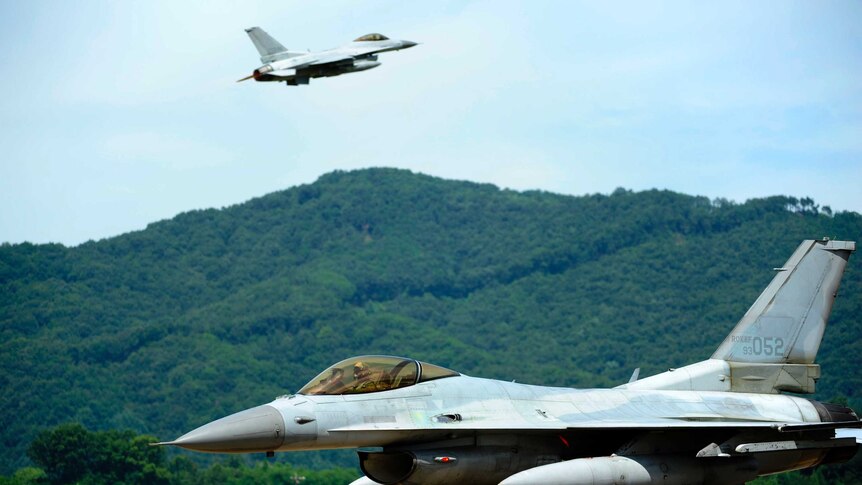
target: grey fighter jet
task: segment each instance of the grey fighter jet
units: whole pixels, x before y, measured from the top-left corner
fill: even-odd
[[[379,66],[378,53],[409,48],[418,44],[404,40],[392,40],[383,35],[376,33],[364,35],[341,47],[317,52],[308,52],[290,51],[259,27],[245,29],[261,56],[262,66],[254,70],[252,74],[238,81],[239,82],[251,79],[262,82],[284,82],[288,85],[296,85],[309,84],[310,78],[328,77],[371,69]]]
[[[814,362],[847,260],[856,247],[849,241],[804,240],[710,359],[638,380],[636,373],[628,383],[612,389],[576,389],[536,386],[466,376],[454,371],[408,358],[367,356],[346,359],[325,370],[296,393],[206,424],[166,444],[211,453],[244,453],[343,448],[358,448],[359,464],[365,475],[353,484],[564,484],[569,485],[654,484],[742,484],[759,476],[849,460],[858,450],[861,422],[852,409],[797,396],[812,393],[821,370]]]

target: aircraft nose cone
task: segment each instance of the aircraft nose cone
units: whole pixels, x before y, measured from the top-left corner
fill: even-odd
[[[403,42],[402,40],[402,48],[409,48],[418,45],[418,43],[404,40]]]
[[[285,426],[281,413],[271,405],[262,405],[224,417],[200,427],[182,436],[171,442],[163,443],[197,451],[210,452],[258,452],[273,451],[281,446],[284,440]]]

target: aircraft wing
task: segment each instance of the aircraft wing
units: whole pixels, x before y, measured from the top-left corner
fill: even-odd
[[[327,64],[332,64],[350,61],[352,62],[354,60],[354,56],[349,54],[341,53],[332,53],[319,56],[311,62],[305,65],[308,66],[319,66]]]
[[[328,430],[333,433],[359,432],[366,433],[381,432],[452,431],[457,430],[461,431],[468,430],[486,431],[531,430],[535,431],[562,430],[630,429],[635,430],[705,429],[725,428],[734,429],[772,429],[785,433],[799,433],[852,428],[862,428],[862,421],[811,423],[789,423],[765,421],[704,421],[685,419],[669,419],[659,419],[630,421],[620,420],[601,420],[570,424],[560,421],[553,421],[546,423],[531,423],[527,422],[503,423],[493,421],[476,423],[454,423],[432,427],[408,426],[400,426],[396,423],[367,424],[342,427]]]
[[[694,419],[672,419],[655,419],[644,421],[591,421],[567,426],[566,429],[576,430],[581,429],[643,429],[652,430],[689,428],[700,429],[713,428],[748,429],[756,428],[763,429],[774,429],[782,433],[804,433],[852,428],[862,428],[862,421],[858,421],[795,423],[789,423],[766,421],[722,421],[712,420],[706,421]]]
[[[355,58],[354,56],[343,52],[330,52],[332,53],[313,54],[298,56],[291,58],[283,68],[265,73],[271,76],[285,76],[294,75],[295,72],[289,73],[289,71],[294,71],[314,66],[318,67],[342,63],[352,63]]]
[[[714,436],[714,432],[742,433],[751,437],[750,442],[735,445],[738,453],[752,453],[768,451],[773,447],[794,448],[815,446],[832,447],[862,443],[861,422],[807,423],[788,423],[757,421],[690,421],[682,419],[654,419],[639,421],[618,420],[601,420],[572,424],[556,421],[541,423],[518,422],[508,423],[497,420],[481,423],[451,423],[426,427],[410,424],[399,425],[395,423],[372,423],[329,429],[331,435],[340,435],[345,439],[353,438],[367,440],[367,446],[415,446],[419,444],[448,439],[454,436],[469,436],[475,434],[500,434],[547,435],[562,436],[573,433],[587,437],[620,432],[632,436],[643,435],[676,436],[680,433],[702,432],[706,436]],[[698,452],[708,457],[712,453],[723,453],[718,446],[713,444]]]

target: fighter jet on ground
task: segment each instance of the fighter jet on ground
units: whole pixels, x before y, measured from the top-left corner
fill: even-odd
[[[393,40],[377,33],[364,35],[341,47],[317,52],[306,52],[290,51],[259,27],[245,29],[261,56],[262,66],[254,70],[252,74],[237,82],[253,79],[263,82],[278,82],[283,81],[288,85],[309,84],[310,78],[327,77],[371,69],[379,66],[377,53],[410,48],[418,43],[404,40]]]
[[[243,453],[342,448],[358,448],[359,463],[365,475],[353,484],[565,484],[570,485],[653,484],[741,484],[762,475],[846,461],[857,453],[861,421],[850,408],[781,393],[813,394],[821,370],[814,362],[847,260],[856,247],[852,241],[807,240],[800,245],[710,359],[637,381],[637,371],[630,382],[612,389],[576,389],[536,386],[466,376],[451,370],[407,358],[368,355],[340,361],[317,376],[295,394],[213,421],[172,441],[157,444],[215,453]]]

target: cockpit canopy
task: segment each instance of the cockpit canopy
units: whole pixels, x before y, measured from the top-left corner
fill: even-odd
[[[422,382],[461,375],[454,371],[411,359],[387,356],[360,356],[347,359],[335,364],[320,374],[299,390],[297,394],[310,395],[331,395],[358,394],[383,391],[407,387]]]
[[[360,37],[354,40],[354,42],[374,41],[378,41],[389,40],[389,38],[381,34],[377,33],[370,33],[372,34],[367,34]]]

